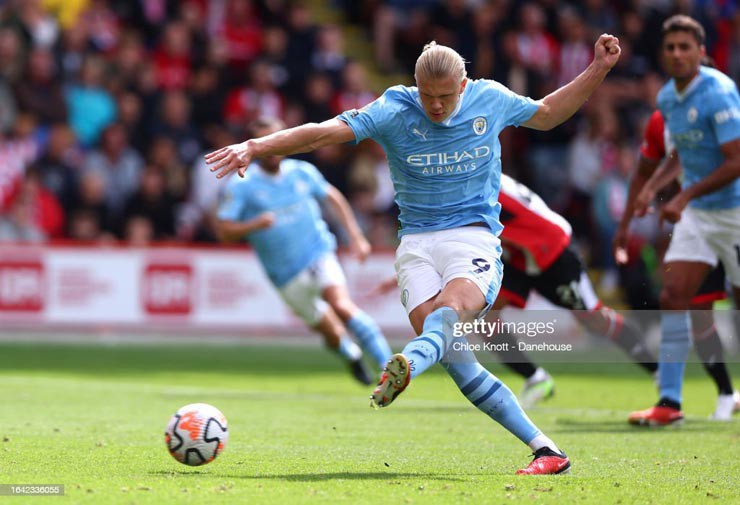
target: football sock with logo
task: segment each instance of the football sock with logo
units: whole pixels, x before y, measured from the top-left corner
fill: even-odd
[[[362,356],[362,352],[358,345],[354,343],[352,339],[348,336],[344,336],[340,338],[339,346],[336,348],[334,350],[349,362],[353,362],[359,360]]]
[[[392,353],[387,341],[376,322],[365,311],[358,311],[347,323],[348,328],[358,341],[360,345],[377,363],[379,368],[382,368],[391,357]]]
[[[713,324],[703,331],[694,333],[694,346],[697,353],[702,361],[704,368],[714,381],[720,395],[733,395],[733,389],[732,383],[724,361],[724,354],[722,344],[715,325]]]
[[[530,420],[517,401],[515,396],[508,387],[495,376],[478,363],[473,353],[469,350],[459,351],[455,350],[447,355],[442,361],[442,365],[461,391],[472,404],[500,424],[527,445],[543,434]],[[468,342],[463,338],[459,338],[455,342]],[[554,443],[551,448],[558,451]],[[461,348],[456,345],[455,349]]]
[[[412,340],[404,347],[402,354],[408,359],[411,377],[416,377],[443,358],[453,338],[453,326],[458,320],[457,312],[448,307],[441,307],[428,315],[424,322],[422,334]]]
[[[682,399],[682,385],[686,359],[687,359],[690,346],[690,320],[688,311],[664,311],[661,315],[662,336],[660,345],[659,358],[660,364],[658,370],[660,393],[661,398],[667,399],[680,404]]]

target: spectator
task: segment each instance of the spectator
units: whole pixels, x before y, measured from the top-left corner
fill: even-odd
[[[143,168],[143,162],[141,156],[130,146],[126,131],[120,123],[113,123],[105,129],[102,136],[101,147],[89,153],[83,165],[83,170],[85,174],[93,172],[101,176],[105,190],[105,202],[113,221],[117,222],[121,217],[124,205],[129,196],[137,190],[140,172]]]
[[[322,121],[336,113],[334,108],[330,105],[332,101],[333,91],[331,79],[325,74],[314,73],[309,76],[305,84],[305,95],[302,102],[305,113],[305,121],[318,122]]]
[[[313,71],[327,74],[331,78],[334,89],[339,88],[341,84],[342,74],[347,63],[347,59],[344,53],[344,45],[343,36],[340,29],[335,25],[329,24],[321,27],[318,32],[316,38],[316,45],[313,53],[311,57],[311,65]]]
[[[53,193],[67,214],[71,211],[79,197],[78,192],[78,177],[77,168],[80,164],[82,155],[76,146],[76,140],[72,131],[66,124],[58,123],[51,127],[46,152],[35,164],[40,180],[44,187]]]
[[[146,218],[152,226],[153,240],[172,240],[175,235],[175,201],[167,189],[164,173],[156,167],[148,166],[142,171],[138,190],[128,198],[124,208],[123,217],[126,227],[125,235],[129,233],[128,227],[134,217],[139,216]]]
[[[66,99],[69,116],[69,120],[77,138],[84,147],[91,147],[96,144],[103,129],[116,119],[116,106],[113,98],[103,86],[103,61],[97,56],[88,56],[84,61],[81,71],[80,83],[71,85],[66,91]]]
[[[357,108],[358,109],[368,104],[377,98],[377,95],[368,89],[368,79],[364,68],[358,62],[349,62],[345,67],[342,74],[342,84],[339,90],[335,93],[331,103],[332,114],[337,115],[344,111]]]
[[[177,149],[177,153],[184,163],[191,164],[199,153],[201,149],[201,140],[198,132],[190,120],[191,112],[191,104],[184,92],[180,91],[168,91],[162,96],[159,111],[153,135],[167,137],[173,141]]]
[[[224,118],[228,125],[239,130],[243,130],[247,124],[258,117],[275,118],[283,118],[285,105],[283,96],[277,90],[271,79],[268,64],[257,60],[250,68],[250,86],[234,89],[228,95],[225,106]]]
[[[9,205],[12,214],[16,213],[12,222],[18,226],[17,230],[21,232],[30,228],[40,230],[44,237],[51,238],[60,238],[64,235],[65,219],[64,211],[55,196],[42,185],[38,172],[30,167],[14,193],[10,198]],[[35,231],[29,231],[31,236],[35,235]]]
[[[102,172],[96,171],[91,171],[80,174],[79,182],[79,196],[69,214],[70,218],[67,233],[70,238],[92,239],[91,234],[96,238],[114,238],[113,231],[114,227],[113,216],[106,201],[106,180]]]
[[[53,55],[48,49],[37,48],[30,51],[23,79],[16,84],[15,91],[19,108],[23,111],[31,114],[36,117],[39,122],[45,125],[60,122],[65,122],[67,118],[67,112],[62,87],[57,76]]]
[[[12,132],[7,137],[0,132],[0,210],[6,208],[12,194],[16,191],[25,175],[27,167],[35,161],[40,155],[40,146],[33,134],[35,123],[34,119],[26,114],[21,114],[15,121]]]
[[[21,77],[25,64],[25,54],[24,49],[19,32],[15,29],[10,27],[0,27],[0,75],[7,83],[12,85]]]
[[[166,90],[185,89],[192,72],[191,50],[191,35],[187,25],[183,22],[176,21],[167,24],[163,32],[159,46],[155,51],[152,58],[158,87]]]
[[[262,26],[253,0],[227,0],[225,15],[219,28],[217,34],[225,42],[228,58],[228,62],[233,75],[243,75],[249,66],[260,54],[262,50]]]

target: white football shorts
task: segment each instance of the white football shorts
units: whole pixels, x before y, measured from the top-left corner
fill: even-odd
[[[726,276],[734,286],[740,286],[740,207],[736,208],[719,210],[705,210],[688,207],[682,212],[680,221],[675,225],[669,247],[665,254],[664,262],[679,261],[688,261],[705,263],[715,268],[720,260],[725,268]]]
[[[295,314],[299,317],[310,327],[314,327],[322,318],[330,306],[321,296],[324,289],[331,286],[346,286],[346,278],[335,254],[331,252],[325,254],[319,258],[311,265],[303,270],[295,276],[285,285],[278,290],[282,298]]]
[[[473,226],[466,226],[452,229],[404,235],[397,250],[395,265],[402,303],[408,313],[437,294],[452,280],[458,278],[465,278],[473,281],[483,294],[488,305],[492,304],[500,289],[503,271],[500,240],[487,227]]]

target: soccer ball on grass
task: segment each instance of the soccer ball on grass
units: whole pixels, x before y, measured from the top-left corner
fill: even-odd
[[[190,466],[199,466],[213,461],[223,450],[228,440],[227,419],[216,407],[203,403],[194,403],[182,407],[171,417],[165,432],[165,441],[169,452],[177,461]]]

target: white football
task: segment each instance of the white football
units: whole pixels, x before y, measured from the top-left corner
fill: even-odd
[[[206,403],[194,403],[182,407],[172,416],[166,428],[165,435],[165,441],[169,452],[177,461],[190,466],[199,466],[213,461],[223,450],[228,440],[227,418],[216,408]]]

